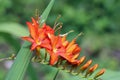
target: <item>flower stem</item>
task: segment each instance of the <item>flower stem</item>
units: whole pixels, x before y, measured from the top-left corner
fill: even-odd
[[[0,61],[1,62],[5,60],[9,60],[9,58],[1,58]]]
[[[53,79],[54,80],[56,80],[56,78],[59,72],[59,69],[57,69],[57,71]]]
[[[10,57],[4,58],[0,58],[0,62],[7,60],[14,60],[16,58],[15,55],[16,54],[12,54]]]

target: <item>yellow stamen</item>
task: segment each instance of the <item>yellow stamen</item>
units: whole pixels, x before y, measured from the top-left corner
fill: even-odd
[[[74,38],[76,39],[80,36],[84,34],[85,33],[81,32]]]
[[[57,23],[58,19],[62,16],[60,15],[59,14],[55,21],[53,29],[55,30],[58,25]]]

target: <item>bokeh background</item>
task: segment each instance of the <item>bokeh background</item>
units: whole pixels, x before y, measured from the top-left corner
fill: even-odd
[[[67,38],[71,41],[73,38],[77,36],[81,31],[85,34],[77,38],[77,43],[81,46],[82,50],[80,54],[82,55],[86,55],[88,60],[89,59],[93,58],[93,63],[98,63],[100,67],[98,68],[105,68],[108,70],[119,72],[120,70],[120,0],[56,0],[55,4],[47,20],[47,24],[48,24],[52,27],[53,27],[56,19],[60,14],[62,16],[59,20],[58,22],[62,22],[63,23],[63,27],[61,31],[62,35],[63,34],[71,30],[74,30],[74,32],[69,34]],[[42,13],[48,4],[50,0],[0,0],[0,58],[4,58],[9,56],[14,53],[15,55],[18,52],[23,42],[23,41],[19,38],[25,34],[27,30],[26,21],[31,21],[31,17],[36,15],[35,14],[35,9],[38,9],[40,14]],[[50,80],[52,79],[52,75],[54,75],[55,70],[45,65],[42,65],[38,63],[31,63],[32,66],[28,68],[28,70],[26,74],[25,80]],[[5,76],[7,73],[9,69],[12,62],[13,61],[9,61],[5,60],[5,61],[0,62],[0,80],[4,80]],[[57,77],[61,77],[61,74],[60,76]]]

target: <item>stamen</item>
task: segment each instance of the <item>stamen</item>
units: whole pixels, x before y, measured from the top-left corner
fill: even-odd
[[[58,19],[62,16],[60,15],[59,14],[55,21],[53,29],[55,30],[58,25],[57,23]]]
[[[55,32],[58,31],[58,35],[59,35],[62,27],[62,22],[59,27],[55,30]]]
[[[35,11],[35,18],[38,22],[39,18],[40,14],[39,15],[39,10],[37,8]]]
[[[81,32],[73,39],[76,39],[80,36],[84,34],[85,33]]]
[[[61,37],[66,36],[71,33],[75,31],[74,30],[70,30],[70,31],[64,34],[60,34]]]

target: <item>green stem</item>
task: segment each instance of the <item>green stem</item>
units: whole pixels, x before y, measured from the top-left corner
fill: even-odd
[[[59,69],[57,69],[57,71],[53,79],[54,80],[56,80],[56,78],[59,72]]]
[[[15,55],[16,54],[13,54],[9,57],[5,58],[1,58],[0,61],[1,62],[5,60],[14,60],[16,58]]]
[[[9,58],[1,58],[0,61],[1,62],[5,60],[9,60]]]

